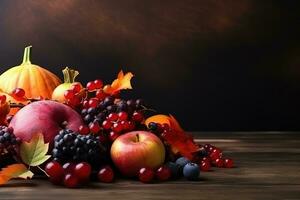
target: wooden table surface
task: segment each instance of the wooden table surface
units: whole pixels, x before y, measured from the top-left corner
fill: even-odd
[[[39,179],[34,179],[29,181],[19,180],[11,181],[7,185],[0,187],[0,199],[11,200],[20,199],[24,200],[59,199],[69,200],[86,199],[115,199],[113,200],[128,199],[193,199],[197,200],[206,199],[214,200],[225,199],[231,200],[236,199],[244,200],[261,199],[270,199],[274,200],[278,199],[295,200],[300,200],[300,134],[296,133],[264,132],[260,133],[256,132],[251,133],[245,132],[223,133],[195,133],[195,138],[199,138],[196,142],[205,143],[211,143],[223,149],[226,156],[233,158],[237,167],[232,169],[215,169],[211,172],[202,172],[200,181],[196,182],[191,182],[183,180],[171,181],[165,183],[153,184],[143,184],[137,181],[129,180],[118,180],[112,184],[92,183],[88,188],[74,189],[68,189],[61,187],[51,185],[47,180]]]

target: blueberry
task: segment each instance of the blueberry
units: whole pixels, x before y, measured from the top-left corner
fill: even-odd
[[[127,103],[123,101],[123,102],[118,103],[117,106],[117,111],[119,112],[123,111],[127,111]]]
[[[134,100],[130,99],[131,100],[127,100],[127,102],[126,102],[128,107],[135,108],[136,106],[136,102]]]
[[[0,143],[4,143],[5,139],[3,136],[0,136]]]
[[[93,141],[91,140],[93,139],[88,139],[86,143],[87,145],[91,145]]]
[[[111,113],[112,112],[116,112],[117,110],[117,109],[116,105],[110,105],[109,107],[108,105],[106,109],[109,110],[107,111]]]
[[[62,150],[63,153],[66,153],[70,150],[66,147],[63,147]]]
[[[94,108],[89,108],[87,111],[88,114],[92,115],[96,114],[96,109]]]
[[[203,157],[208,156],[208,152],[206,151],[204,147],[203,147],[199,149],[197,153],[199,155],[197,156]]]
[[[84,117],[87,113],[87,109],[82,109],[81,113]]]
[[[150,122],[148,126],[151,131],[156,131],[158,127],[156,123],[154,122]]]
[[[200,172],[199,166],[197,164],[193,163],[188,163],[184,166],[183,171],[183,173],[184,177],[188,179],[188,180],[192,180],[193,181],[198,180]]]
[[[58,135],[56,135],[54,139],[55,141],[59,141],[62,137],[59,133]]]
[[[60,136],[61,135],[64,135],[65,134],[65,130],[63,129],[59,131]]]
[[[67,133],[71,133],[74,132],[70,129],[65,129],[65,132]]]
[[[99,119],[99,121],[104,121],[106,117],[104,113],[100,112],[102,113],[99,113],[96,117],[96,119]]]
[[[74,144],[78,147],[82,146],[83,143],[82,140],[81,140],[77,138],[74,140]]]
[[[88,123],[92,121],[92,116],[89,114],[88,114],[84,117],[84,121]]]
[[[72,140],[72,136],[70,134],[66,134],[63,138],[64,141],[67,142],[71,141]]]
[[[13,144],[16,144],[17,143],[16,138],[12,137],[10,141],[12,145]]]
[[[192,162],[190,160],[184,157],[181,157],[176,160],[176,164],[178,164],[183,170],[183,168],[186,164]]]
[[[61,153],[57,150],[59,149],[54,148],[52,152],[53,157],[58,158],[62,157],[61,156]]]
[[[168,166],[171,170],[172,176],[173,178],[177,178],[180,174],[180,166],[177,164],[173,162],[169,162],[165,164],[167,165],[165,166]]]
[[[10,133],[6,132],[3,136],[8,142],[11,138],[11,137]]]
[[[106,107],[113,104],[114,100],[114,98],[110,96],[109,96],[105,98],[103,102],[104,107]]]

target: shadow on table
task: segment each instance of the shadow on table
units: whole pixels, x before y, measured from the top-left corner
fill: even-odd
[[[21,182],[19,183],[8,183],[4,185],[1,186],[1,188],[16,188],[20,187],[18,188],[23,187],[36,187],[39,185],[35,183],[30,183],[26,182],[22,183]]]

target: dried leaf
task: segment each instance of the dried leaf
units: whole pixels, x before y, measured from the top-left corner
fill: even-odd
[[[133,74],[130,72],[129,72],[124,75],[123,71],[121,70],[118,74],[117,79],[114,80],[110,86],[111,87],[107,87],[104,91],[109,94],[114,94],[120,91],[121,90],[128,89],[132,89],[131,82],[131,78],[132,80]]]
[[[32,178],[33,174],[24,164],[13,164],[3,168],[0,172],[0,185],[2,185],[6,183],[8,181],[13,178],[24,178],[22,179]]]
[[[39,133],[38,133],[28,142],[24,141],[20,146],[20,154],[22,161],[26,164],[30,166],[37,166],[43,163],[52,156],[49,155],[46,155],[47,151],[48,153],[49,143],[44,143],[44,141],[43,134]]]

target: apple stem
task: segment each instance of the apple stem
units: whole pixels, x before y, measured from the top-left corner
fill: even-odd
[[[136,142],[139,142],[139,134],[136,134]]]

